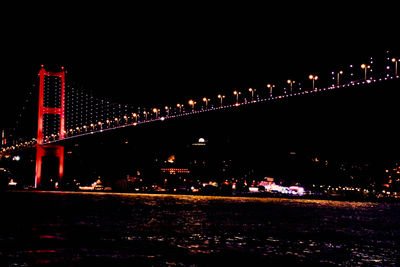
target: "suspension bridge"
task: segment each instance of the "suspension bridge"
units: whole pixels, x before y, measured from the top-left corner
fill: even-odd
[[[107,100],[97,98],[88,93],[69,84],[66,70],[62,67],[56,72],[47,70],[42,64],[39,73],[39,85],[37,131],[36,137],[24,140],[15,137],[13,141],[3,141],[0,150],[0,158],[5,157],[24,149],[31,148],[36,148],[35,188],[40,187],[42,176],[42,157],[50,155],[58,158],[58,173],[60,181],[64,175],[64,150],[63,141],[81,137],[115,130],[128,127],[136,127],[183,117],[189,117],[197,114],[213,112],[221,110],[230,110],[249,105],[254,105],[307,95],[311,95],[346,88],[375,84],[398,79],[397,65],[400,59],[387,55],[378,70],[373,59],[368,62],[351,65],[344,69],[335,70],[331,74],[332,79],[329,86],[323,87],[318,86],[320,80],[317,74],[310,74],[306,77],[305,82],[297,82],[289,79],[280,85],[267,83],[264,88],[247,88],[243,90],[237,90],[227,93],[199,99],[191,99],[184,103],[178,103],[161,107],[139,107],[130,105],[113,103]]]

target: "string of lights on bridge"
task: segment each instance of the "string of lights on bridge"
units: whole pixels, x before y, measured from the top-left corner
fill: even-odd
[[[149,123],[188,116],[201,113],[220,110],[236,108],[242,106],[271,101],[343,88],[391,80],[399,78],[398,71],[398,64],[400,58],[386,57],[386,68],[382,77],[378,78],[372,78],[373,74],[373,59],[370,58],[369,64],[361,63],[359,71],[363,72],[363,78],[354,79],[356,70],[355,65],[349,65],[349,75],[352,80],[345,83],[340,80],[346,71],[340,70],[335,72],[331,72],[332,78],[332,83],[330,87],[318,88],[317,86],[319,79],[318,75],[314,74],[309,74],[308,79],[310,83],[307,89],[303,90],[300,83],[290,79],[286,80],[287,88],[282,86],[283,92],[276,93],[278,88],[275,84],[269,83],[263,89],[263,96],[255,93],[261,91],[254,88],[250,88],[240,91],[235,89],[231,94],[234,99],[233,103],[227,100],[227,94],[219,94],[213,97],[205,97],[200,100],[188,99],[187,104],[179,103],[173,106],[166,106],[163,108],[155,107],[150,109],[142,108],[137,108],[126,105],[117,104],[104,100],[97,99],[86,93],[71,87],[67,94],[71,100],[72,97],[75,102],[67,103],[66,107],[72,112],[72,119],[66,121],[67,126],[64,139],[60,139],[56,128],[52,129],[54,133],[48,133],[44,139],[44,144],[49,144],[58,142],[65,139],[69,139],[131,126],[136,126]],[[32,147],[36,145],[36,139],[32,138],[31,140],[23,141],[0,149],[0,156],[7,154],[19,149]],[[46,118],[44,125],[51,125],[50,120],[57,120],[57,118]],[[394,65],[394,71],[390,67]],[[203,104],[197,104],[198,101]],[[67,127],[73,125],[75,127]],[[51,99],[56,102],[57,100]]]

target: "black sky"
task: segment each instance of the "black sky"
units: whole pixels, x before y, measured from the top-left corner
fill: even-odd
[[[289,78],[301,79],[311,73],[326,73],[344,64],[360,62],[367,59],[371,53],[384,53],[385,49],[398,50],[398,30],[395,18],[387,12],[391,8],[362,10],[358,7],[351,9],[338,3],[335,7],[291,6],[271,7],[230,5],[212,6],[198,3],[191,6],[108,6],[72,7],[59,14],[56,9],[42,13],[28,12],[5,19],[5,29],[2,52],[3,56],[0,72],[2,99],[0,110],[0,127],[10,127],[15,120],[14,115],[31,88],[32,84],[37,81],[37,73],[41,63],[56,70],[63,65],[67,70],[67,78],[99,97],[110,98],[116,102],[140,105],[171,104],[206,95],[215,96],[220,92],[232,88],[261,87],[267,82],[280,82]]]

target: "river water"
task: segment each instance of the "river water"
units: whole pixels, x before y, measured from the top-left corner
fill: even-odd
[[[400,258],[400,205],[394,204],[267,198],[249,198],[131,194],[113,194],[46,192],[9,192],[1,195],[0,266],[198,266],[223,266],[227,265],[248,266],[281,266],[289,264],[303,265],[342,266],[364,265],[373,266],[396,266]]]

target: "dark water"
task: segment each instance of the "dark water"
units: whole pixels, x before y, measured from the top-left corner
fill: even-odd
[[[40,193],[28,192],[11,192],[1,196],[0,266],[148,266],[220,266],[229,265],[248,266],[296,264],[305,266],[316,265],[352,266],[357,265],[380,266],[394,266],[398,264],[400,245],[400,206],[395,204],[382,204],[309,200],[263,199],[149,195]]]

